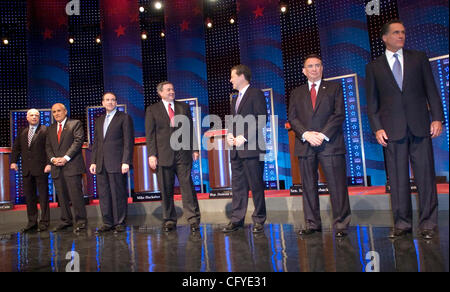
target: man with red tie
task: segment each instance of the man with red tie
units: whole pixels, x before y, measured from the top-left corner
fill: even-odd
[[[322,80],[323,66],[320,56],[316,55],[310,55],[305,58],[303,70],[303,74],[307,77],[308,83],[293,90],[290,97],[289,106],[289,121],[296,137],[295,142],[295,155],[299,157],[300,170],[302,178],[303,196],[303,205],[306,228],[300,231],[299,235],[308,235],[322,230],[318,191],[318,164],[320,163],[325,174],[330,195],[333,215],[333,226],[336,237],[342,237],[346,235],[351,216],[347,185],[346,162],[345,156],[346,152],[343,133],[343,123],[345,119],[345,113],[343,93],[341,85],[337,83]]]
[[[193,122],[190,107],[186,103],[175,101],[175,91],[172,83],[166,81],[158,84],[157,91],[161,98],[161,101],[148,107],[146,113],[145,125],[148,160],[150,168],[157,171],[158,185],[161,193],[163,214],[163,230],[167,233],[176,229],[177,217],[174,201],[174,188],[175,174],[179,180],[183,206],[183,212],[190,226],[192,232],[197,232],[199,229],[200,217],[200,211],[198,203],[197,196],[191,176],[192,164],[193,160],[197,160],[199,156],[199,152],[193,149],[197,149],[195,138],[193,134]],[[170,141],[174,136],[174,132],[184,131],[183,128],[187,131],[176,141]],[[187,147],[181,147],[181,149],[174,149],[171,142],[179,142]],[[177,122],[178,118],[188,121],[188,125],[181,124],[181,128]],[[190,141],[183,141],[187,139]]]
[[[60,231],[69,228],[74,224],[73,219],[75,219],[74,231],[78,232],[82,230],[86,229],[87,217],[82,188],[82,174],[85,173],[86,169],[82,153],[82,147],[84,140],[84,133],[81,121],[67,118],[67,110],[64,104],[57,103],[52,106],[52,113],[53,117],[56,122],[49,127],[46,142],[46,148],[47,156],[51,163],[51,175],[53,179],[61,211],[61,223],[53,231]],[[74,217],[72,214],[70,202],[74,210]]]

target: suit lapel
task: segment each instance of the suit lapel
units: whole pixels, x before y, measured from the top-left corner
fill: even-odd
[[[118,108],[117,110],[109,124],[106,132],[103,139],[105,140],[107,137],[109,133],[111,128],[112,128],[120,117],[120,114]],[[106,118],[106,115],[104,115],[103,117],[102,115],[103,120],[102,125],[102,132],[103,130],[103,125]]]
[[[325,94],[325,93],[327,86],[327,82],[322,80],[318,89],[316,102],[314,110],[314,112],[316,112],[320,104],[323,99],[323,97]],[[311,102],[311,108],[312,106],[312,100]]]
[[[385,71],[386,71],[388,78],[394,87],[401,91],[401,89],[399,88],[392,71],[389,65],[386,54],[384,54],[381,58],[381,64],[384,70]]]
[[[409,79],[409,74],[407,74],[411,71],[409,70],[410,62],[410,57],[409,53],[407,50],[403,49],[403,67],[404,65],[403,72],[403,77],[402,92],[406,86],[407,82]]]
[[[310,92],[308,83],[306,83],[304,87],[303,93],[304,97],[304,101],[305,105],[309,112],[313,112],[312,100],[311,99],[311,94]]]
[[[61,134],[60,141],[58,147],[58,148],[62,145],[67,132],[68,132],[68,131],[70,127],[70,121],[68,118],[65,123]]]
[[[246,91],[240,102],[238,109],[236,114],[240,113],[243,107],[248,100],[249,98],[249,96],[250,86]],[[237,100],[236,101],[237,103]]]
[[[39,134],[40,128],[41,130],[41,125],[37,125],[39,126],[37,127],[31,141],[29,148],[31,148],[32,144],[36,141],[37,137]],[[27,144],[28,142],[28,138],[29,128],[28,126],[27,137]]]

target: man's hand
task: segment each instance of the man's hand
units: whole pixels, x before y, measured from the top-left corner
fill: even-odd
[[[235,139],[232,133],[228,133],[227,136],[226,140],[228,145],[231,147],[233,147],[235,143]]]
[[[441,135],[442,131],[442,122],[440,121],[434,121],[431,123],[430,130],[431,138],[435,138]]]
[[[387,142],[388,138],[386,133],[382,128],[375,133],[376,137],[378,143],[384,147],[387,147]]]
[[[320,133],[313,131],[308,131],[303,134],[304,139],[311,145],[311,146],[316,147],[320,146],[322,143],[324,139],[322,135],[320,135]]]
[[[244,136],[241,135],[235,138],[235,146],[238,147],[242,146],[246,141],[246,138],[245,140]]]
[[[44,169],[44,173],[50,173],[51,169],[51,165],[46,165]]]
[[[148,159],[150,168],[153,170],[156,170],[157,166],[158,162],[157,164],[157,158],[154,156],[150,156]]]
[[[16,163],[12,163],[10,166],[10,169],[13,170],[18,171],[18,165]]]
[[[96,164],[91,164],[89,170],[91,174],[96,175]]]
[[[195,151],[192,153],[192,157],[194,161],[198,160],[199,158],[199,152]]]
[[[124,174],[128,173],[129,169],[129,165],[124,163],[123,163],[121,167],[122,173],[123,174]]]

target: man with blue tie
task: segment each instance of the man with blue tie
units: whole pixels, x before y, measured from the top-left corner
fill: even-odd
[[[14,142],[12,150],[11,161],[11,169],[16,171],[20,170],[17,163],[20,155],[22,159],[23,188],[27,206],[28,225],[21,231],[26,232],[33,230],[44,231],[48,229],[50,218],[50,212],[48,196],[48,174],[51,168],[50,163],[47,158],[45,150],[45,146],[47,134],[47,129],[45,125],[40,125],[40,114],[38,110],[34,109],[30,109],[27,113],[27,120],[30,125],[21,132]],[[38,190],[41,213],[38,226],[38,210],[37,206],[38,198],[36,190]]]
[[[366,87],[369,121],[378,143],[384,147],[387,171],[391,190],[391,203],[394,220],[394,227],[389,234],[389,238],[396,238],[412,232],[412,209],[409,176],[409,160],[412,166],[419,194],[419,230],[422,237],[426,239],[432,239],[437,228],[438,206],[432,143],[431,139],[439,136],[442,132],[442,125],[444,117],[441,99],[438,93],[429,61],[425,53],[411,50],[403,49],[405,42],[405,28],[402,22],[398,20],[392,20],[382,27],[381,36],[386,46],[386,53],[370,63],[366,67]]]
[[[106,114],[101,116],[96,120],[94,132],[94,142],[92,150],[92,163],[90,167],[91,174],[97,175],[97,180],[100,208],[102,213],[103,225],[95,231],[97,234],[107,232],[112,230],[116,233],[125,231],[126,217],[127,217],[128,191],[127,187],[128,173],[133,160],[134,134],[134,130],[132,118],[127,114],[117,110],[117,97],[112,93],[108,92],[103,95],[102,104],[106,110]]]
[[[266,107],[266,101],[263,93],[260,89],[250,86],[251,76],[251,70],[245,65],[236,65],[231,70],[231,77],[230,81],[234,89],[239,91],[238,97],[232,101],[231,112],[233,118],[236,122],[229,126],[227,137],[227,142],[231,149],[230,153],[232,174],[232,209],[231,220],[223,229],[224,233],[234,232],[243,227],[245,218],[247,211],[249,190],[251,190],[255,209],[252,215],[253,226],[252,233],[260,233],[264,232],[264,225],[266,218],[266,208],[264,192],[265,186],[263,179],[265,146],[265,142],[261,126],[265,125],[267,112]],[[249,123],[248,127],[244,127],[245,122],[239,123],[240,118],[243,120],[249,119],[254,121],[257,126]],[[263,123],[257,123],[262,117]]]

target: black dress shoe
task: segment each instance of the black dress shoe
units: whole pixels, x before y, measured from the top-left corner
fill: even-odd
[[[21,232],[24,233],[29,232],[35,230],[37,230],[38,226],[37,224],[28,224],[27,226],[21,229]]]
[[[300,230],[298,234],[302,236],[306,235],[310,235],[316,233],[316,232],[320,232],[323,230],[319,229],[315,229],[307,228],[308,229],[304,229]]]
[[[264,225],[259,223],[255,223],[253,229],[252,228],[252,233],[254,233],[255,234],[264,232]]]
[[[196,232],[200,230],[200,228],[199,223],[195,222],[196,223],[192,223],[191,222],[190,227],[191,232]]]
[[[176,223],[172,221],[168,221],[163,224],[163,231],[166,232],[170,232],[176,229]]]
[[[119,224],[121,225],[116,225],[114,228],[114,232],[115,234],[125,232],[126,228],[126,227],[127,226],[123,225]]]
[[[104,225],[102,226],[95,231],[95,234],[100,234],[108,232],[112,230],[112,227],[110,226]]]
[[[39,223],[37,231],[40,232],[46,231],[48,229],[48,225],[43,223]]]
[[[435,236],[435,232],[434,231],[429,229],[426,229],[421,232],[421,234],[422,238],[427,240],[431,240]]]
[[[58,225],[57,227],[52,230],[55,232],[57,232],[62,231],[66,229],[67,229],[73,225],[69,224],[63,224],[65,223]]]
[[[236,231],[244,226],[242,224],[234,223],[230,222],[229,224],[225,226],[222,230],[223,233],[228,233]]]
[[[80,232],[86,229],[86,223],[77,223],[74,229],[74,232]]]
[[[391,229],[390,234],[389,232],[388,238],[393,239],[395,238],[404,236],[411,232],[411,230],[405,229],[397,229],[393,228],[395,229]]]
[[[347,236],[347,233],[345,231],[341,230],[339,232],[338,230],[335,234],[336,239],[337,238],[341,238]]]

